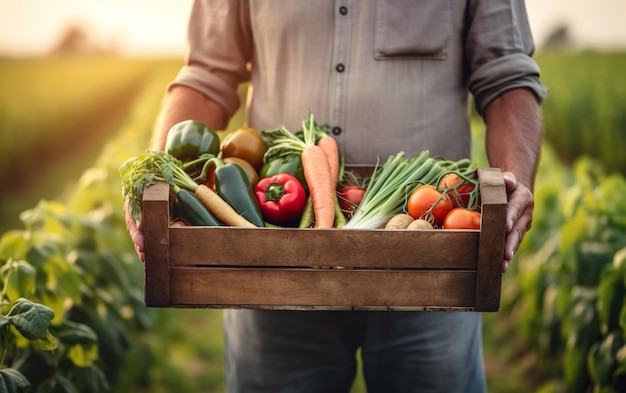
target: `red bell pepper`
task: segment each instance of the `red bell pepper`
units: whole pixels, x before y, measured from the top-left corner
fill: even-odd
[[[287,225],[292,224],[298,221],[306,204],[307,196],[304,187],[296,177],[288,173],[281,173],[261,179],[257,184],[255,188],[255,194],[263,216],[266,222],[278,225]]]

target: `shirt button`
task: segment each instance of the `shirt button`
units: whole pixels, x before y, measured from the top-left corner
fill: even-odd
[[[346,15],[348,12],[348,11],[347,7],[343,6],[342,5],[339,9],[339,13],[342,15]]]
[[[334,135],[338,135],[341,134],[342,130],[342,128],[337,126],[336,126],[332,128],[332,132]]]
[[[340,73],[345,71],[345,67],[344,64],[340,63],[338,63],[335,68],[337,72],[341,72]]]

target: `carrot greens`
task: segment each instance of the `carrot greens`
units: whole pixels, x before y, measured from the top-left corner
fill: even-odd
[[[194,192],[197,185],[182,168],[182,162],[167,153],[159,151],[147,151],[137,156],[129,158],[120,166],[119,171],[122,181],[122,198],[127,201],[129,212],[137,222],[141,222],[141,204],[144,187],[149,186],[158,181],[164,181],[170,184],[173,188],[179,182],[178,186]]]

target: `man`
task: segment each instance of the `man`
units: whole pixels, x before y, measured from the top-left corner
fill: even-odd
[[[508,194],[507,233],[503,266],[504,272],[531,223],[533,204],[532,192],[542,135],[540,108],[546,91],[539,79],[539,69],[531,57],[534,47],[523,2],[506,0],[440,0],[402,1],[347,0],[233,1],[196,1],[189,22],[189,52],[186,64],[170,87],[156,128],[152,148],[163,149],[169,127],[181,120],[194,119],[222,130],[239,106],[237,85],[249,81],[251,85],[247,109],[247,123],[258,131],[282,124],[295,131],[310,109],[320,123],[329,123],[347,163],[372,164],[402,150],[412,156],[425,149],[452,160],[470,156],[469,91],[487,126],[486,143],[490,165],[503,169]],[[356,371],[356,349],[361,349],[364,375],[369,392],[479,392],[486,391],[481,348],[481,315],[477,313],[399,312],[301,312],[246,310],[226,310],[225,314],[227,387],[230,392],[349,392]],[[143,236],[132,220],[128,221],[129,231],[143,259]]]

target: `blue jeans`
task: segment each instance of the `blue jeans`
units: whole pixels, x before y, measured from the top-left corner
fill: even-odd
[[[225,310],[226,375],[227,391],[231,393],[267,392],[272,393],[348,393],[355,377],[357,364],[356,353],[361,348],[363,374],[369,393],[417,392],[470,393],[486,392],[482,354],[481,313],[443,312],[301,311]]]

